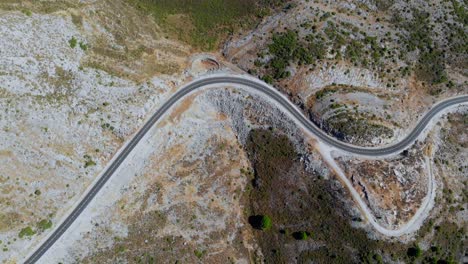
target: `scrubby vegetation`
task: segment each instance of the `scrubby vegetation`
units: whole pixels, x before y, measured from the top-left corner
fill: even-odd
[[[286,68],[293,62],[306,65],[311,64],[318,59],[322,59],[325,54],[325,46],[313,39],[307,39],[307,43],[300,40],[296,32],[289,30],[288,31],[274,34],[272,42],[268,47],[269,53],[272,57],[266,66],[269,70],[271,76],[275,79],[281,79],[290,76],[290,72]],[[269,80],[270,76],[266,75],[262,79]]]
[[[38,229],[42,231],[44,231],[51,228],[52,226],[52,221],[47,219],[42,219],[44,220],[39,221],[37,224]]]
[[[69,44],[71,48],[75,48],[76,47],[78,43],[77,39],[73,36],[69,41]]]
[[[427,222],[417,236],[417,242],[423,239],[431,241],[431,246],[429,250],[425,250],[419,247],[417,243],[408,245],[395,242],[388,242],[370,239],[364,230],[352,227],[349,221],[362,221],[357,217],[353,217],[349,212],[343,199],[346,194],[340,185],[331,180],[327,180],[319,175],[305,172],[291,143],[286,136],[267,130],[253,130],[250,135],[247,145],[247,150],[253,166],[255,174],[252,183],[251,189],[248,193],[250,202],[250,214],[256,215],[261,212],[270,216],[276,222],[269,232],[255,232],[256,236],[265,258],[265,263],[285,263],[292,259],[296,259],[298,263],[371,263],[401,262],[406,263],[455,263],[463,257],[463,249],[466,242],[466,231],[450,221],[442,220],[440,225],[433,226],[432,220]],[[434,232],[433,239],[426,239]]]
[[[217,47],[222,37],[234,32],[238,28],[250,25],[269,13],[270,8],[280,5],[287,0],[263,0],[259,1],[251,0],[242,0],[238,1],[224,0],[193,1],[191,0],[127,0],[139,9],[153,16],[159,24],[163,25],[167,32],[203,50],[211,50]]]
[[[96,164],[96,162],[91,159],[93,158],[89,155],[84,155],[84,157],[83,157],[85,160],[84,168],[91,167],[91,166],[95,166]]]
[[[364,231],[352,228],[348,222],[351,218],[346,212],[342,204],[336,196],[339,192],[331,181],[323,179],[317,175],[304,174],[301,164],[296,160],[297,154],[286,136],[273,134],[273,132],[266,130],[257,130],[251,132],[248,144],[248,153],[253,163],[255,174],[250,195],[251,209],[254,214],[259,211],[268,213],[275,221],[275,227],[269,232],[258,233],[258,238],[268,263],[276,263],[286,261],[293,258],[297,258],[299,262],[307,262],[311,260],[320,263],[358,262],[370,252],[375,252],[379,250],[379,242],[368,239]],[[311,244],[310,249],[299,250],[298,245],[304,241],[312,243],[316,241],[324,246],[317,249]],[[315,230],[313,236],[305,230]],[[359,252],[359,255],[355,255],[355,251]]]
[[[29,227],[26,227],[22,229],[21,230],[18,235],[20,237],[18,238],[30,237],[36,234],[36,230],[35,232],[31,227],[27,226]]]
[[[266,73],[262,78],[267,80],[271,78],[279,80],[290,76],[290,72],[285,69],[292,64],[300,66],[305,65],[313,68],[321,61],[342,60],[346,60],[357,66],[372,68],[376,68],[381,67],[381,59],[385,56],[389,54],[389,51],[378,44],[376,37],[367,36],[366,32],[359,32],[357,28],[349,24],[343,25],[339,25],[327,19],[333,16],[331,13],[327,13],[321,17],[322,22],[315,24],[306,23],[300,26],[308,29],[312,29],[312,33],[304,36],[297,33],[296,31],[288,30],[274,34],[271,42],[266,53],[260,53],[260,57],[255,66],[262,68]],[[265,64],[261,63],[263,56],[268,54],[272,57]],[[353,38],[349,37],[351,33],[358,36]],[[333,49],[327,51],[328,46]]]
[[[288,32],[274,34],[272,42],[268,47],[268,51],[272,58],[268,62],[266,66],[270,73],[270,75],[265,75],[263,78],[267,80],[272,77],[277,80],[280,79],[285,78],[290,76],[290,72],[286,70],[287,68],[292,62],[309,64],[313,62],[315,54],[311,53],[304,44],[299,41],[297,33],[293,31],[286,31]]]
[[[258,52],[258,57],[249,72],[259,74],[265,81],[272,83],[287,78],[292,74],[288,67],[302,67],[313,71],[320,64],[346,62],[356,67],[370,69],[387,82],[386,87],[396,87],[398,78],[404,78],[413,74],[426,88],[428,93],[436,95],[448,88],[458,87],[446,71],[450,68],[462,71],[468,66],[468,35],[466,31],[467,14],[466,9],[466,4],[457,0],[443,1],[440,7],[441,12],[430,11],[416,4],[397,1],[377,1],[372,1],[377,8],[378,12],[368,9],[363,5],[357,9],[367,10],[368,14],[364,16],[360,10],[354,13],[348,11],[346,15],[351,15],[364,20],[375,19],[377,23],[357,23],[344,18],[344,12],[339,14],[332,11],[325,11],[318,8],[311,8],[310,12],[314,13],[313,19],[305,20],[293,26],[283,27],[276,29],[276,33],[272,34],[268,45]]]
[[[364,117],[355,116],[349,112],[342,112],[335,115],[330,118],[324,123],[323,128],[331,133],[338,138],[348,142],[352,142],[361,144],[365,144],[367,142],[371,142],[375,138],[381,137],[386,138],[391,138],[393,135],[393,130],[387,127],[376,122],[372,122],[372,117],[368,116]],[[332,104],[331,108],[337,108],[337,104]]]
[[[431,29],[429,14],[415,9],[413,12],[413,19],[409,20],[403,19],[397,13],[393,19],[393,20],[397,26],[408,33],[402,37],[405,42],[407,51],[412,52],[418,50],[419,54],[419,58],[416,65],[416,73],[420,79],[428,82],[432,84],[438,84],[448,81],[445,69],[446,60],[445,57],[445,50],[441,49],[438,44],[432,38],[433,31]]]
[[[39,232],[42,232],[52,227],[52,221],[47,219],[43,219],[36,224],[36,228],[34,230],[32,227],[28,226],[20,230],[19,234],[18,232],[18,237],[21,238],[30,237],[34,235]]]

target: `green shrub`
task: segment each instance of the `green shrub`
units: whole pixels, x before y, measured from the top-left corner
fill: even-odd
[[[125,252],[126,248],[122,245],[120,245],[117,249],[118,253],[122,253]]]
[[[272,84],[274,81],[273,77],[272,77],[269,75],[264,75],[262,78],[262,80],[269,84]]]
[[[419,258],[422,254],[423,253],[421,247],[420,249],[419,245],[414,246],[416,247],[412,247],[407,250],[407,255],[410,257]]]
[[[82,50],[85,51],[88,49],[88,45],[83,42],[80,42],[79,45]]]
[[[39,228],[42,231],[46,230],[52,227],[52,221],[50,220],[44,219],[37,223],[38,230]]]
[[[376,262],[380,264],[380,263],[384,263],[383,260],[382,256],[378,254],[374,254],[373,258]]]
[[[309,237],[310,235],[311,234],[305,231],[298,231],[300,232],[295,232],[293,233],[293,237],[297,240],[307,240]]]
[[[265,231],[271,229],[272,225],[272,221],[270,217],[266,215],[264,215],[263,217],[262,215],[261,224],[261,229]]]
[[[21,238],[22,238],[26,236],[29,237],[35,235],[36,233],[32,228],[28,226],[28,227],[21,229],[21,230],[18,235],[20,239]]]
[[[91,156],[87,155],[84,155],[85,161],[84,169],[85,168],[92,166],[94,166],[97,164],[92,160]]]
[[[30,10],[26,9],[22,10],[22,12],[27,16],[32,16],[32,12]]]
[[[255,215],[248,218],[249,222],[252,226],[253,227],[260,230],[266,231],[272,228],[272,221],[270,217],[266,215]]]
[[[194,253],[197,258],[202,258],[204,254],[204,252],[200,250],[194,250]]]
[[[78,43],[77,39],[73,36],[69,41],[69,44],[71,48],[75,48],[76,47]]]
[[[87,160],[85,163],[84,167],[86,168],[91,166],[95,166],[97,164],[92,160]]]

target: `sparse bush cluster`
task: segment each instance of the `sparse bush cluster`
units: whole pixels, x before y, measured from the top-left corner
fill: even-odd
[[[271,82],[271,77],[278,80],[283,78],[290,77],[290,72],[286,69],[292,62],[306,65],[312,64],[315,60],[324,58],[325,52],[325,48],[323,44],[312,38],[308,38],[305,42],[300,40],[298,34],[293,31],[289,30],[283,33],[276,33],[273,37],[272,42],[268,47],[268,52],[273,56],[266,66],[271,75],[266,75],[262,78],[266,81]]]
[[[71,48],[74,49],[78,44],[79,46],[83,51],[87,51],[88,49],[88,44],[84,43],[86,42],[81,41],[77,42],[79,41],[73,36],[68,42]]]
[[[341,140],[357,144],[367,144],[375,138],[391,138],[395,135],[392,129],[381,123],[383,119],[378,117],[358,112],[348,108],[347,105],[336,103],[332,103],[328,106],[334,111],[335,114],[325,120],[323,120],[311,113],[310,117],[315,123],[319,124],[322,129]],[[328,94],[327,90],[321,90],[326,92],[316,94],[316,97],[321,98]]]
[[[410,52],[417,50],[419,51],[419,58],[415,67],[416,73],[421,80],[424,80],[431,84],[436,84],[443,83],[448,81],[445,69],[446,60],[445,51],[437,43],[433,41],[432,36],[434,33],[431,28],[430,18],[428,13],[414,9],[413,12],[413,19],[409,21],[401,18],[394,19],[397,26],[405,30],[408,34],[402,38],[405,41],[406,49]]]
[[[301,30],[292,28],[284,28],[273,34],[269,45],[262,51],[258,52],[258,58],[248,72],[260,75],[265,82],[272,83],[291,76],[291,72],[287,67],[306,65],[306,69],[313,70],[319,63],[329,61],[336,63],[343,60],[350,62],[355,66],[369,69],[374,71],[383,79],[387,79],[387,87],[397,87],[397,77],[408,77],[413,73],[428,88],[428,92],[435,95],[447,88],[457,87],[454,81],[450,79],[447,73],[447,65],[464,70],[468,65],[468,36],[466,32],[467,14],[465,5],[458,0],[450,0],[444,1],[444,15],[432,14],[413,7],[406,7],[401,10],[393,7],[394,1],[386,1],[372,0],[373,4],[380,10],[390,15],[385,23],[376,25],[384,30],[384,34],[376,33],[369,33],[364,29],[364,24],[358,25],[347,22],[333,12],[316,9],[316,18],[303,22],[299,26]],[[376,22],[381,22],[383,18],[376,12]]]
[[[34,229],[30,226],[28,226],[20,230],[19,234],[18,232],[18,237],[21,238],[30,237],[34,235],[39,232],[43,232],[46,230],[51,228],[52,226],[52,221],[48,219],[44,219],[36,223],[36,228]]]
[[[86,155],[83,156],[83,157],[85,160],[84,168],[89,168],[87,167],[95,166],[96,164],[92,159],[92,157],[91,156],[86,154]]]
[[[397,30],[403,32],[400,36],[408,52],[418,51],[418,57],[416,62],[412,61],[410,57],[406,58],[406,53],[402,49],[402,55],[406,62],[414,68],[415,72],[419,79],[433,86],[429,91],[432,94],[439,94],[442,90],[440,84],[445,84],[446,87],[451,88],[455,85],[448,77],[446,67],[447,64],[453,67],[466,68],[468,64],[468,35],[466,32],[467,18],[468,16],[463,4],[456,0],[450,1],[443,1],[443,5],[439,8],[444,12],[443,16],[436,17],[425,11],[414,8],[410,10],[404,10],[403,12],[411,13],[411,18],[407,18],[399,14],[403,11],[399,10],[394,12],[392,22],[395,26]],[[450,2],[453,12],[449,10],[448,2]],[[455,22],[450,21],[449,16],[452,17]],[[436,28],[436,23],[440,26]]]

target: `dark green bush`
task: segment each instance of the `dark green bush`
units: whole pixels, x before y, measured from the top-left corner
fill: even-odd
[[[295,239],[298,240],[307,240],[309,237],[310,235],[311,234],[305,231],[298,231],[300,232],[295,232],[292,234]]]
[[[255,216],[250,216],[248,220],[251,225],[253,228],[265,231],[271,229],[272,225],[272,221],[270,217],[266,215],[253,215]]]
[[[71,48],[75,48],[76,47],[78,43],[77,39],[73,36],[69,41],[69,44]]]
[[[407,253],[408,256],[410,257],[419,258],[422,254],[423,252],[421,248],[417,245],[414,247],[412,247],[408,248]]]

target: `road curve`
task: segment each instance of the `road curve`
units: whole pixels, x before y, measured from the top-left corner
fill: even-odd
[[[73,210],[65,219],[27,259],[25,263],[36,263],[41,257],[61,236],[71,225],[105,184],[135,147],[151,128],[178,102],[186,96],[194,91],[209,87],[220,88],[224,85],[234,86],[237,85],[247,87],[265,95],[278,104],[298,123],[323,142],[333,147],[350,153],[364,156],[379,157],[399,153],[412,144],[429,123],[431,119],[444,109],[463,103],[468,103],[468,95],[451,98],[434,105],[419,121],[413,130],[402,140],[397,143],[377,148],[367,148],[355,146],[342,142],[328,135],[306,118],[297,107],[290,102],[287,98],[271,86],[259,80],[248,76],[230,75],[215,75],[192,81],[180,89],[166,102],[158,109],[128,143],[122,149],[103,173],[80,202],[76,206]]]

